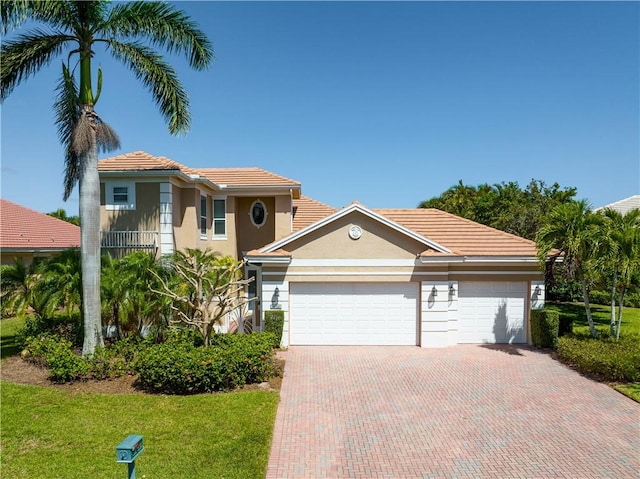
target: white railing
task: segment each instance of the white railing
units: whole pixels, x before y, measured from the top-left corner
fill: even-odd
[[[108,249],[151,249],[155,251],[157,249],[158,241],[158,231],[101,231],[101,247]]]

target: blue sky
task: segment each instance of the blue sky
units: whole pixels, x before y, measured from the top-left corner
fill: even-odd
[[[640,2],[179,2],[179,6],[195,18],[214,44],[216,60],[207,72],[191,72],[181,58],[169,56],[191,97],[192,127],[189,135],[171,137],[149,94],[129,72],[98,49],[95,64],[103,67],[104,85],[97,111],[119,134],[123,148],[111,154],[140,150],[168,157],[192,167],[258,166],[300,181],[305,194],[338,208],[356,200],[370,207],[415,207],[420,201],[439,195],[460,180],[469,185],[517,181],[523,188],[532,178],[573,188],[596,207],[640,193]],[[67,203],[62,201],[63,155],[53,122],[52,99],[61,59],[20,85],[1,106],[2,197],[43,212],[64,208],[71,214],[78,214],[77,188]]]

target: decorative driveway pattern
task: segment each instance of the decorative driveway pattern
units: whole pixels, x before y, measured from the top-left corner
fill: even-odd
[[[479,478],[640,478],[640,405],[603,384],[587,379],[543,354],[531,349],[506,346],[460,346],[441,349],[423,349],[416,347],[363,346],[353,347],[291,347],[288,352],[266,479],[297,478]]]

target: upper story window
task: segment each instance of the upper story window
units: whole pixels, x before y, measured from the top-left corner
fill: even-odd
[[[213,235],[214,239],[226,239],[226,198],[214,198],[213,203]]]
[[[135,186],[135,182],[107,181],[105,184],[105,208],[108,210],[135,210],[136,206]]]
[[[201,236],[206,238],[207,230],[207,197],[201,194],[200,209],[200,232]]]
[[[261,200],[255,200],[251,206],[249,215],[251,220],[254,225],[259,228],[265,224],[267,217],[268,213],[264,204]]]

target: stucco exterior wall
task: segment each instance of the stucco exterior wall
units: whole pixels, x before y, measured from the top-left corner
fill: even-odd
[[[159,204],[160,188],[159,183],[136,183],[136,206],[135,210],[107,210],[105,204],[105,188],[104,183],[101,183],[100,228],[104,231],[159,231],[160,224],[159,211]]]
[[[237,197],[235,200],[236,207],[235,212],[237,243],[239,252],[248,251],[256,248],[261,247],[274,241],[275,237],[275,225],[277,214],[275,210],[275,197]],[[267,215],[265,224],[259,228],[252,223],[250,216],[250,209],[254,201],[260,199],[264,204],[266,209]]]

